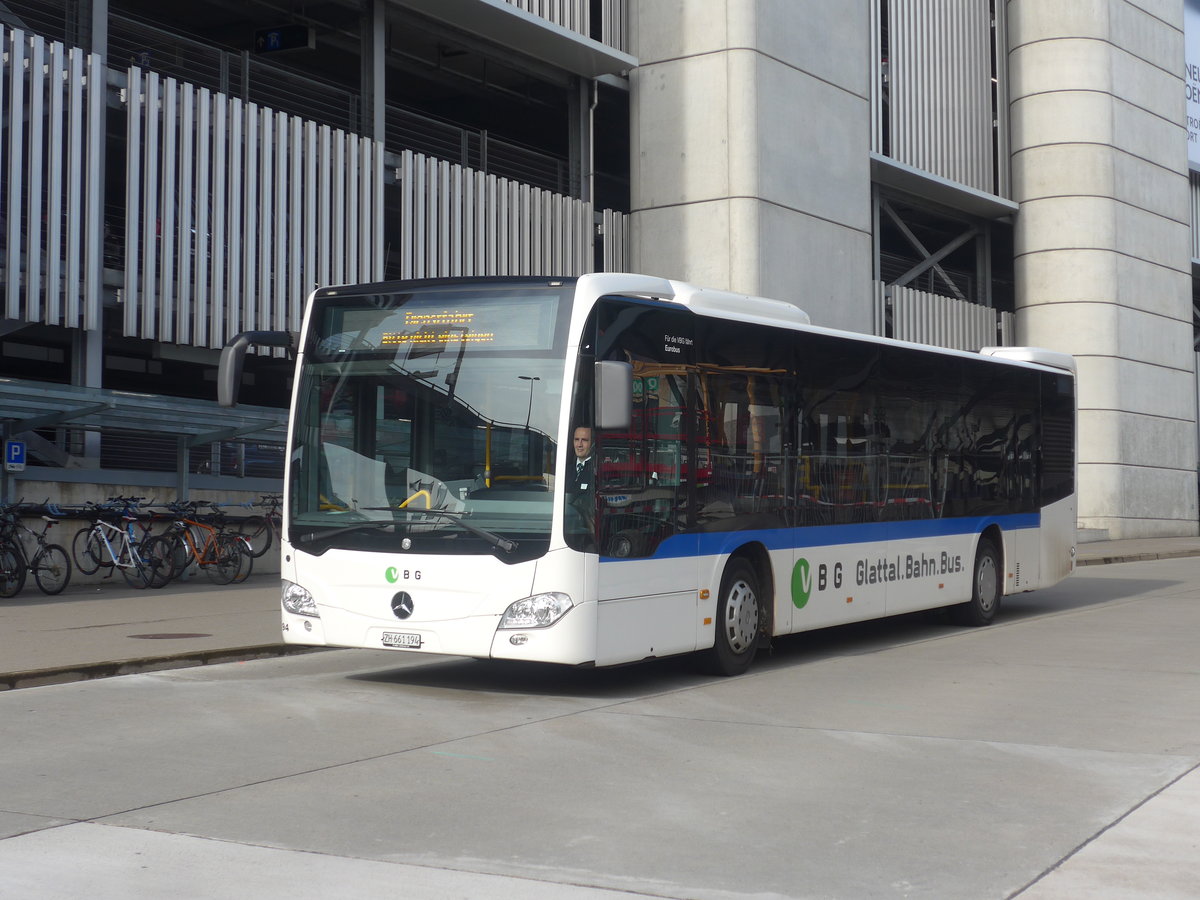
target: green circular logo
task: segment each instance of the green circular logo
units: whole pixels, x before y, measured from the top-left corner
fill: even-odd
[[[385,577],[388,582],[393,584],[397,582],[399,577],[398,569],[394,567],[389,567],[385,572]]]
[[[805,607],[811,595],[812,587],[812,574],[809,562],[802,557],[795,564],[792,575],[791,584],[792,602],[796,608],[801,609]]]

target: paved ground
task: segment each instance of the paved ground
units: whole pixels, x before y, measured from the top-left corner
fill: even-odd
[[[288,661],[288,683],[302,691],[307,676],[332,727],[313,731],[297,698],[276,692],[282,673],[244,684],[235,666],[212,670],[213,692],[229,687],[228,701],[207,706],[212,728],[237,730],[238,703],[280,702],[294,733],[274,734],[269,705],[257,707],[269,747],[348,751],[337,725],[363,705],[380,729],[355,731],[365,766],[386,766],[396,735],[435,726],[446,702],[485,718],[499,713],[499,696],[517,696],[513,722],[487,722],[454,743],[431,736],[424,753],[393,756],[438,784],[453,770],[468,806],[448,817],[414,793],[411,813],[430,827],[494,835],[496,810],[486,798],[498,792],[531,830],[553,811],[477,762],[499,758],[552,775],[555,758],[568,751],[603,778],[580,789],[601,821],[631,802],[642,811],[627,824],[643,831],[665,816],[686,832],[686,811],[657,805],[659,793],[684,798],[697,776],[725,797],[726,785],[758,777],[743,752],[746,737],[775,773],[791,758],[818,759],[835,774],[828,788],[868,775],[882,780],[863,789],[879,805],[877,826],[810,780],[784,785],[809,797],[830,830],[794,835],[802,844],[763,849],[775,861],[842,832],[875,849],[854,858],[853,842],[831,844],[829,852],[881,872],[901,871],[907,858],[933,842],[947,851],[931,855],[965,880],[997,876],[952,852],[965,841],[947,825],[992,811],[1004,825],[991,838],[1005,851],[1054,861],[1005,895],[1028,900],[1200,897],[1200,664],[1194,645],[1200,622],[1200,563],[1200,538],[1082,544],[1080,565],[1137,561],[1134,565],[1083,569],[1058,613],[1043,618],[1034,594],[1010,604],[1009,622],[974,635],[904,641],[883,652],[857,644],[842,653],[836,640],[805,665],[772,657],[748,677],[605,698],[552,690],[547,699],[523,682],[474,686],[457,662],[448,668],[376,653],[347,679],[332,653]],[[253,769],[276,757],[257,746],[226,745],[248,769],[242,806],[235,790],[212,791],[207,781],[225,773],[207,747],[197,746],[196,760],[157,774],[158,756],[126,761],[88,738],[77,744],[86,759],[77,772],[60,768],[56,793],[14,769],[0,811],[12,823],[0,845],[0,895],[19,896],[43,873],[55,871],[59,892],[40,896],[181,896],[180,887],[224,870],[256,896],[321,896],[336,885],[357,887],[345,896],[378,896],[401,878],[410,897],[696,896],[665,884],[626,891],[619,881],[556,881],[474,866],[385,857],[360,859],[344,846],[318,847],[302,780],[355,770],[348,764],[305,760],[296,776],[266,778]],[[276,575],[229,589],[197,582],[155,593],[108,585],[74,589],[55,599],[28,591],[0,607],[0,680],[17,687],[279,654]],[[30,724],[51,730],[27,738],[50,748],[59,722],[74,721],[80,735],[102,732],[106,712],[95,684],[10,695],[12,748],[19,749]],[[147,715],[159,743],[196,725],[191,706],[180,704],[201,682],[178,671],[165,680],[123,679],[124,729]],[[639,745],[654,738],[676,753],[700,741],[714,753],[740,746],[741,769],[641,772],[621,761],[640,748],[643,764],[665,748]],[[689,859],[676,831],[646,832],[645,855],[611,861],[610,872],[656,867],[655,858]],[[526,852],[562,859],[589,852],[588,834],[572,827],[557,852],[543,833]],[[841,895],[857,875],[852,867],[808,892],[773,886],[787,896]],[[371,776],[349,822],[394,822],[371,798]],[[175,802],[130,804],[114,795],[122,782],[135,791],[175,790]],[[983,792],[979,764],[1022,795],[1011,801]],[[270,824],[255,793],[274,783],[284,788]],[[1031,724],[1063,716],[1072,737],[1048,739]],[[110,861],[145,858],[140,889]],[[718,885],[726,868],[692,854],[691,863]],[[960,670],[957,676],[915,707],[912,692]],[[297,830],[269,840],[253,836],[255,828],[281,828],[291,819]],[[753,829],[763,810],[747,817],[732,804],[733,828]],[[396,682],[405,689],[375,698],[364,686]],[[41,816],[56,826],[20,827],[21,817]],[[1041,804],[1027,781],[1030,772],[1044,779]],[[644,797],[618,794],[632,774]],[[961,780],[961,804],[938,813]],[[883,840],[884,823],[898,818],[909,823]],[[67,798],[96,809],[52,811]],[[9,761],[18,769],[38,765],[18,752]],[[899,771],[918,782],[892,783],[887,773]],[[810,692],[798,698],[794,683],[801,674]],[[1003,687],[984,708],[972,700]],[[742,896],[728,887],[704,896]],[[549,701],[554,715],[530,715]],[[863,685],[883,686],[880,695],[865,695]]]

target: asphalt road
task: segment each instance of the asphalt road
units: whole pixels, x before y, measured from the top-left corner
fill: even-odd
[[[747,897],[1196,898],[1200,872],[1200,558],[1088,567],[1052,590],[1009,598],[996,626],[975,630],[955,628],[940,615],[922,615],[788,638],[740,679],[699,676],[685,659],[613,670],[583,671],[362,651],[331,651],[0,692],[0,898],[216,897],[597,898],[640,896],[721,900]]]

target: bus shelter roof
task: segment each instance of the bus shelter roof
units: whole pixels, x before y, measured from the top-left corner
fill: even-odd
[[[60,425],[177,435],[188,448],[254,433],[266,440],[286,440],[287,410],[267,407],[241,406],[231,409],[219,408],[214,401],[169,397],[147,393],[51,384],[10,378],[0,378],[0,416],[6,436]]]

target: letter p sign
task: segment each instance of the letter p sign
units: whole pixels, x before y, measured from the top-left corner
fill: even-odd
[[[5,441],[5,455],[4,459],[5,467],[5,471],[12,472],[17,472],[24,471],[26,463],[26,445],[24,441],[11,440]]]

